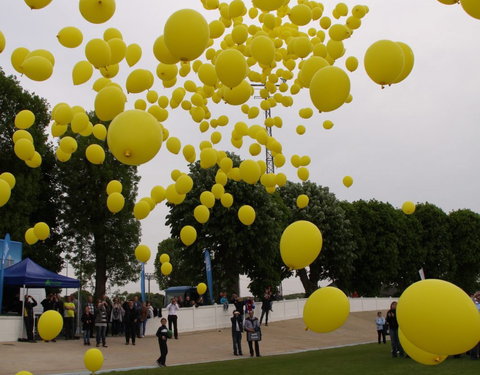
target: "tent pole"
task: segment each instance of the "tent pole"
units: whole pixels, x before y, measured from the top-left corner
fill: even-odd
[[[24,339],[24,321],[25,303],[25,284],[23,284],[21,297],[22,299],[22,320],[20,338],[23,339]]]

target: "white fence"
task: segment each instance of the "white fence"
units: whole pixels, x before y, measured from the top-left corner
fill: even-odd
[[[234,307],[233,305],[229,305],[228,311],[223,311],[223,305],[215,305],[211,306],[204,306],[196,308],[181,308],[178,314],[178,328],[180,332],[187,332],[216,329],[220,329],[230,327],[230,320]],[[290,300],[274,301],[272,307],[273,311],[269,315],[269,321],[273,322],[297,318],[301,318],[303,314],[303,309],[306,299],[296,299]],[[374,311],[388,310],[393,299],[389,298],[350,298],[350,312]],[[0,316],[0,342],[17,341],[22,326],[20,317],[14,317]],[[149,335],[154,335],[160,324],[160,318],[156,318],[148,320],[146,334]],[[261,311],[261,303],[256,303],[255,315],[260,317]],[[163,309],[164,317],[167,311]]]

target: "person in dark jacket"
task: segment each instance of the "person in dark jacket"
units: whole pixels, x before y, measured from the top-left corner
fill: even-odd
[[[234,304],[235,308],[236,311],[240,312],[241,317],[243,318],[245,303],[244,301],[239,298],[237,294],[233,293],[235,294],[232,294],[232,298],[231,303]]]
[[[34,339],[33,333],[34,321],[34,315],[33,308],[38,305],[37,304],[36,300],[31,296],[26,294],[25,298],[24,311],[24,319],[26,330],[28,342],[36,342]]]
[[[139,313],[137,309],[136,309],[132,300],[128,301],[128,305],[125,309],[124,321],[125,323],[125,330],[126,344],[127,346],[132,339],[132,345],[135,345],[136,331],[137,326],[139,319]]]
[[[169,331],[166,325],[167,321],[167,319],[163,318],[161,320],[161,325],[158,329],[156,333],[156,335],[158,338],[159,345],[160,349],[160,356],[157,360],[158,365],[161,367],[166,367],[166,357],[168,353],[168,350],[167,341],[169,337]]]
[[[262,323],[264,315],[265,317],[265,326],[268,326],[268,320],[269,312],[271,311],[272,307],[272,297],[271,290],[267,287],[263,296],[261,310],[262,310],[260,320],[260,326]]]
[[[92,313],[89,306],[86,306],[81,318],[82,324],[83,333],[84,345],[90,345],[90,334],[92,330],[94,325],[95,317]]]
[[[235,310],[232,317],[231,316],[232,330],[233,352],[234,355],[243,355],[241,345],[242,336],[243,328],[243,320],[241,316],[240,312]]]
[[[399,340],[398,331],[399,326],[397,321],[396,312],[397,302],[392,302],[389,311],[387,312],[386,321],[388,325],[391,342],[392,352],[392,357],[398,357],[396,356],[404,357],[404,352]]]

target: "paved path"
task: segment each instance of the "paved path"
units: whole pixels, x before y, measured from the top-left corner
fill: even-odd
[[[296,319],[272,323],[267,327],[262,327],[263,339],[260,346],[262,356],[353,344],[376,341],[376,334],[374,322],[376,316],[375,312],[363,312],[361,313],[352,313],[344,326],[336,331],[328,334],[318,334],[305,330],[302,319]],[[0,375],[14,375],[21,370],[31,371],[34,375],[59,374],[82,372],[86,371],[83,362],[83,355],[86,349],[82,340],[67,341],[60,340],[56,342],[20,343],[0,343]],[[181,334],[178,340],[169,340],[169,353],[167,359],[167,365],[234,359],[230,329],[224,329]],[[156,337],[147,337],[137,340],[137,346],[125,345],[124,337],[107,337],[108,348],[101,348],[105,358],[103,369],[127,368],[147,366],[153,366],[159,355],[158,343]],[[245,336],[242,342],[243,354],[249,355]]]

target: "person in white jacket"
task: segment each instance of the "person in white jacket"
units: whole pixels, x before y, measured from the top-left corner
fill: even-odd
[[[170,304],[168,304],[166,308],[168,316],[168,328],[171,332],[172,328],[172,324],[173,326],[174,338],[178,339],[177,317],[177,313],[180,309],[177,302],[175,298],[172,298]]]
[[[376,325],[378,340],[378,344],[381,344],[381,340],[383,337],[383,343],[386,344],[386,322],[382,315],[382,312],[378,312],[377,315],[376,322],[375,320]]]

